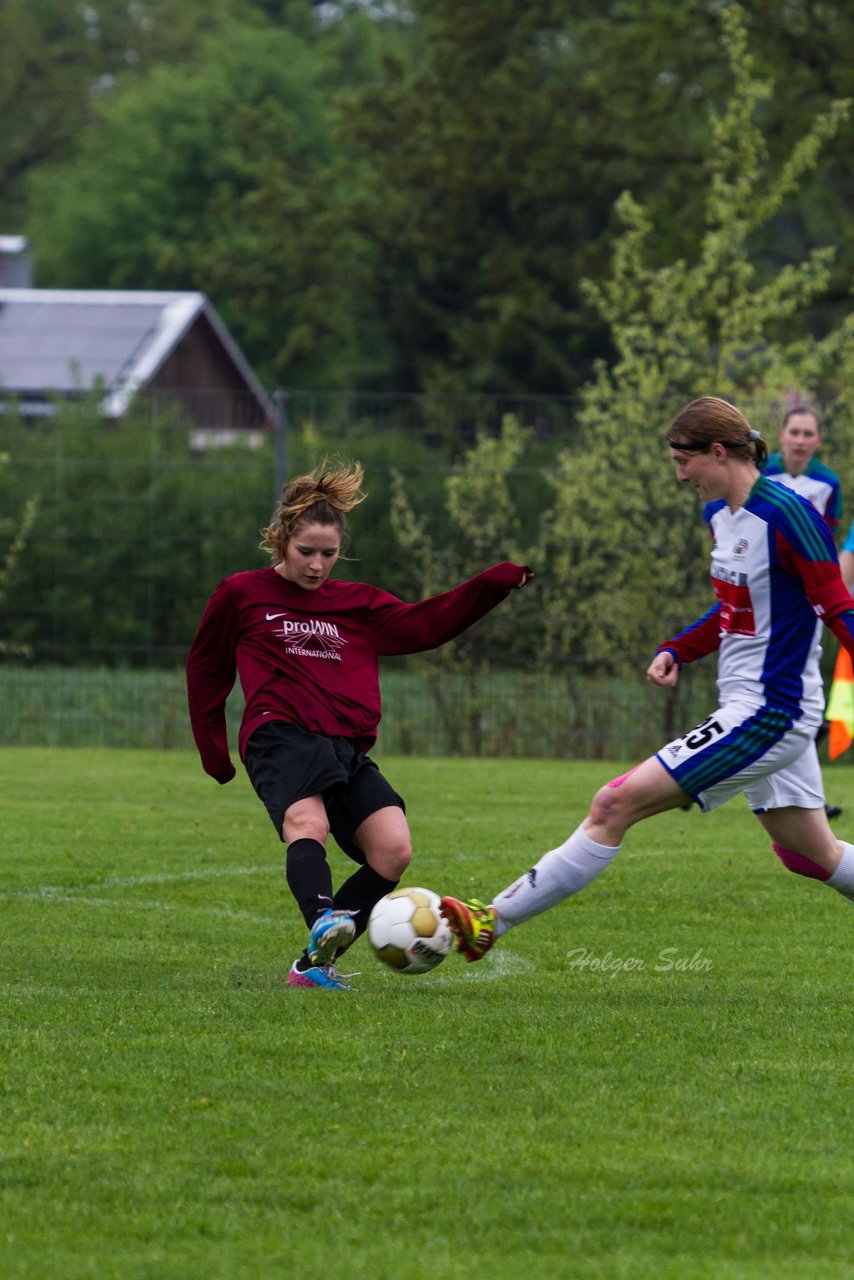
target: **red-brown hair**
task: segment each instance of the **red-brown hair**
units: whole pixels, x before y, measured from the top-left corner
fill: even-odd
[[[364,474],[360,463],[330,467],[326,457],[314,470],[291,481],[284,486],[282,496],[270,525],[263,530],[262,549],[269,552],[273,565],[283,561],[288,543],[302,523],[311,523],[332,526],[338,529],[343,543],[346,532],[346,514],[366,497],[361,491]]]

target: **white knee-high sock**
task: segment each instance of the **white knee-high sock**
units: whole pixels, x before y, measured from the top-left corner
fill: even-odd
[[[579,828],[559,847],[548,852],[527,872],[504,890],[492,902],[498,914],[496,934],[500,934],[557,904],[582,889],[602,873],[619,851],[620,846],[613,847],[599,844],[589,837],[583,827]]]
[[[843,850],[841,860],[832,874],[824,883],[835,889],[854,904],[854,845],[847,843],[843,843]]]

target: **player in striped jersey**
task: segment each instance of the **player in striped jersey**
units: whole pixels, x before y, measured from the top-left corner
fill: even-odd
[[[783,419],[779,437],[780,451],[771,455],[763,466],[763,474],[773,481],[784,485],[808,500],[824,517],[834,535],[841,519],[843,509],[841,483],[837,474],[814,456],[824,443],[820,412],[809,403],[799,402],[788,409]],[[720,500],[706,504],[704,518],[711,528],[713,515],[726,504]],[[820,743],[830,731],[826,721],[823,717],[816,734],[816,742]],[[841,815],[843,809],[835,804],[825,804],[826,813],[831,820]],[[847,587],[851,590],[851,576],[846,576],[846,557],[843,553],[840,557],[840,568]]]
[[[579,891],[604,871],[620,849],[625,832],[641,819],[695,802],[705,813],[742,791],[771,840],[773,849],[790,871],[824,882],[854,903],[854,845],[836,839],[828,823],[815,740],[824,704],[819,664],[821,623],[829,627],[848,651],[854,653],[854,602],[843,583],[829,526],[809,501],[760,473],[768,449],[738,409],[722,399],[707,396],[689,403],[670,424],[666,437],[679,481],[692,485],[703,503],[723,499],[723,507],[715,513],[711,573],[717,602],[704,616],[660,647],[648,669],[646,678],[663,688],[676,685],[682,665],[717,651],[720,705],[703,722],[624,775],[600,788],[581,827],[500,893],[491,904],[443,897],[442,910],[454,933],[457,947],[468,960],[479,960],[503,933]]]
[[[832,530],[836,530],[842,515],[841,483],[838,475],[815,456],[823,443],[823,433],[818,410],[810,405],[799,403],[790,408],[785,414],[780,432],[780,451],[771,455],[764,468],[765,475],[799,493],[813,504],[825,518]]]

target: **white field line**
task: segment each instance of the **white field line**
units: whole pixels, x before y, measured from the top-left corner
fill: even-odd
[[[107,889],[126,889],[148,886],[199,882],[244,876],[265,875],[283,870],[280,862],[252,867],[208,868],[170,873],[156,873],[138,876],[112,877],[75,886],[43,885],[28,889],[0,892],[0,902],[40,901],[45,903],[70,904],[133,911],[185,912],[212,916],[237,921],[248,921],[255,924],[281,927],[282,919],[205,904],[177,904],[148,899],[144,900],[99,897],[94,895]]]
[[[75,886],[43,885],[28,889],[0,892],[0,903],[37,900],[48,903],[138,911],[174,912],[179,910],[282,928],[282,919],[213,906],[168,903],[154,899],[136,900],[95,896],[98,891],[175,883],[189,883],[246,876],[264,875],[283,872],[280,862],[250,867],[212,868],[137,876],[112,877]],[[494,981],[534,969],[532,962],[508,950],[496,949],[483,961],[455,972],[443,970],[441,976],[436,976],[430,985],[452,987],[473,982],[481,983]]]
[[[79,885],[41,885],[33,888],[0,892],[0,902],[27,900],[49,900],[54,899],[67,902],[79,898],[86,898],[91,891],[102,891],[106,889],[122,889],[150,885],[163,885],[173,883],[190,883],[216,879],[270,874],[283,871],[281,862],[251,867],[209,868],[171,873],[156,873],[142,876],[112,877]]]
[[[254,924],[282,926],[282,919],[263,916],[250,912],[199,904],[194,905],[169,903],[156,900],[129,900],[117,898],[99,898],[80,893],[72,894],[53,893],[39,900],[57,904],[106,908],[123,912],[138,912],[153,911],[166,913],[179,911],[184,914],[208,915],[235,921],[248,921]]]

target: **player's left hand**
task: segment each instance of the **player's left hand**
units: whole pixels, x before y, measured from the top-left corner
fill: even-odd
[[[665,650],[655,656],[647,670],[647,678],[650,682],[663,687],[672,687],[676,685],[679,674],[679,666],[673,654],[669,650]]]

